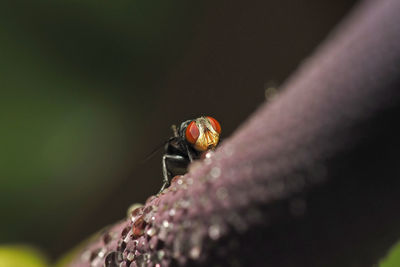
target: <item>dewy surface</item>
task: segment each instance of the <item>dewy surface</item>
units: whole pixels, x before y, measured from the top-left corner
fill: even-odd
[[[364,154],[377,144],[391,148],[391,138],[383,139],[388,131],[398,132],[389,125],[398,116],[400,67],[400,0],[363,1],[319,49],[301,67],[283,87],[280,94],[263,106],[230,138],[223,143],[215,153],[209,153],[204,160],[192,164],[187,175],[174,177],[170,187],[160,195],[150,197],[144,205],[131,211],[127,219],[105,230],[100,238],[89,244],[73,262],[71,266],[173,266],[177,265],[256,266],[371,266],[379,260],[399,235],[400,215],[395,211],[399,206],[399,181],[395,178],[399,171],[396,157],[388,152],[384,161],[372,160]]]

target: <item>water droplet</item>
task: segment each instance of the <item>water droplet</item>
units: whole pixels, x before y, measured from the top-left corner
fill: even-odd
[[[127,257],[126,257],[128,261],[133,261],[135,258],[135,254],[133,252],[129,252],[127,255]]]
[[[105,255],[107,251],[107,250],[104,246],[103,249],[102,247],[98,253],[98,257],[103,258]]]
[[[163,250],[159,250],[157,253],[157,257],[160,262],[165,256],[165,251]]]
[[[210,172],[211,177],[215,179],[220,177],[221,173],[221,169],[218,167],[213,167]]]
[[[172,178],[170,183],[173,184],[175,184],[177,180],[182,176],[179,175],[177,175]]]
[[[124,251],[124,252],[129,253],[127,252],[132,252],[136,250],[137,240],[131,240],[133,239],[129,240],[130,241],[126,243],[126,247]]]
[[[179,231],[176,237],[173,242],[173,256],[176,260],[177,259],[182,255],[183,249],[183,232],[181,231]]]
[[[102,264],[104,260],[103,259],[99,257],[96,257],[91,261],[90,266],[92,267],[96,267],[104,265]]]
[[[129,232],[131,230],[129,226],[128,226],[124,228],[121,233],[121,239],[125,239],[125,238]]]
[[[120,263],[123,261],[122,254],[121,252],[114,251],[109,253],[108,254],[105,259],[104,263],[106,267],[119,267]]]
[[[119,251],[124,251],[126,247],[127,243],[122,240],[120,240],[119,242],[118,240],[117,249]]]
[[[130,230],[126,236],[123,240],[126,244],[127,243],[131,240],[132,236],[132,229],[130,229]]]
[[[221,229],[219,225],[217,224],[213,224],[215,225],[211,225],[208,230],[209,237],[214,240],[220,239],[219,238],[221,234]]]
[[[137,238],[144,234],[144,230],[146,226],[146,222],[144,221],[143,217],[139,217],[134,223],[132,227],[132,234],[133,238]]]
[[[151,250],[154,250],[158,248],[161,243],[158,238],[157,236],[153,236],[150,240],[149,242],[149,246]]]
[[[194,259],[198,259],[200,255],[201,251],[201,248],[197,246],[192,248],[191,249],[189,253],[190,258]]]
[[[209,150],[205,153],[204,157],[207,159],[209,159],[213,157],[214,156],[214,152],[211,150]]]
[[[142,254],[138,256],[137,255],[136,262],[137,266],[148,266],[149,261],[150,257],[150,255],[146,253],[147,254]]]
[[[204,230],[203,226],[199,225],[196,225],[190,237],[190,244],[189,257],[193,259],[198,259],[200,255],[201,251],[202,244],[204,235]]]
[[[138,241],[137,248],[140,252],[144,252],[148,250],[149,245],[146,237],[142,236]]]
[[[178,206],[184,209],[188,208],[189,207],[191,203],[190,199],[182,199],[178,201]]]
[[[105,233],[103,236],[103,241],[106,246],[112,239],[111,235],[109,233]]]
[[[169,222],[166,220],[165,219],[162,223],[162,226],[166,228],[170,227],[169,226]]]
[[[143,205],[135,204],[128,209],[128,217],[130,217],[132,222],[134,222],[137,218],[138,217],[142,214],[143,210]]]
[[[143,210],[143,219],[148,223],[150,222],[152,217],[153,217],[154,213],[155,212],[157,211],[157,207],[152,205],[148,206]]]
[[[168,212],[169,216],[173,217],[176,213],[176,210],[174,209],[172,209]]]
[[[155,235],[156,233],[156,229],[153,227],[152,227],[148,229],[146,233],[151,237]]]
[[[168,233],[168,229],[162,226],[159,231],[158,235],[159,239],[165,241],[167,237]]]

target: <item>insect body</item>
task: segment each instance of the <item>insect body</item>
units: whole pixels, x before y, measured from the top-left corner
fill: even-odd
[[[186,173],[189,163],[194,160],[199,159],[204,152],[215,148],[218,144],[221,131],[221,127],[218,121],[211,117],[200,117],[196,119],[184,121],[177,129],[175,125],[172,126],[174,136],[170,138],[165,146],[165,153],[162,158],[163,182],[160,192],[169,186],[171,177],[175,175]]]

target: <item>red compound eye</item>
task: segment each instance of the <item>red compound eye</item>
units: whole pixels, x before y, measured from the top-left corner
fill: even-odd
[[[193,122],[190,122],[186,129],[185,136],[187,141],[192,144],[195,144],[200,133],[199,134],[199,130],[195,122],[196,121],[191,121]]]
[[[221,133],[221,127],[218,121],[215,119],[211,117],[207,117],[207,118],[216,132],[219,134]]]

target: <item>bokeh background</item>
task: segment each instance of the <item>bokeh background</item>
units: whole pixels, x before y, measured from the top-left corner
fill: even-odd
[[[170,125],[205,114],[217,118],[222,124],[225,139],[264,101],[266,87],[281,84],[330,32],[355,4],[355,0],[286,0],[252,1],[225,0],[185,1],[181,0],[127,1],[64,1],[41,0],[37,1],[18,0],[0,2],[0,244],[29,243],[45,251],[50,258],[54,259],[97,230],[124,217],[129,205],[136,202],[144,202],[147,197],[157,192],[161,185],[161,150],[146,162],[147,156],[171,136]]]

